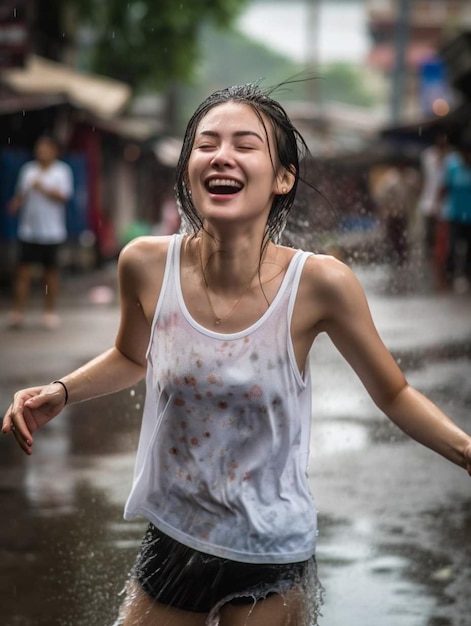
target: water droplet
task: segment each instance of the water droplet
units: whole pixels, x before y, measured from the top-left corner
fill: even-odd
[[[440,582],[448,581],[453,576],[454,572],[452,567],[444,567],[432,573],[431,578],[436,581],[442,581]]]

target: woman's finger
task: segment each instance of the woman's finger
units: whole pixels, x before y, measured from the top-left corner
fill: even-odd
[[[24,409],[23,401],[16,394],[13,402],[9,407],[3,419],[2,430],[3,434],[12,434],[20,446],[27,454],[31,454],[31,448],[33,441],[31,433],[26,424],[23,413]]]
[[[3,419],[2,426],[2,431],[4,434],[8,434],[11,430],[12,422],[12,405],[10,405],[5,414]]]

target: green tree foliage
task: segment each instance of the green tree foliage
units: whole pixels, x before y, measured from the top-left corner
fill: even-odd
[[[200,58],[199,33],[203,25],[212,23],[219,27],[229,27],[248,0],[68,0],[67,4],[75,10],[81,22],[89,25],[96,37],[91,56],[92,70],[124,81],[138,88],[161,89],[176,81],[188,80],[192,78],[196,65]]]

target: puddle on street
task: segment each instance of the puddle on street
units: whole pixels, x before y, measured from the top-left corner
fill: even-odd
[[[381,535],[373,520],[357,519],[352,523],[333,521],[321,516],[320,524],[326,531],[318,551],[318,562],[326,592],[326,600],[320,625],[348,625],[353,623],[368,626],[399,626],[428,626],[427,616],[432,615],[439,605],[448,602],[442,587],[435,585],[431,573],[439,570],[443,562],[433,554],[422,551],[413,545],[400,543],[394,544],[376,544],[374,539]]]
[[[318,423],[312,430],[313,434],[313,440],[312,445],[315,445],[316,452],[327,453],[340,453],[345,450],[362,448],[368,443],[368,432],[364,425],[357,423],[352,420],[324,420]]]

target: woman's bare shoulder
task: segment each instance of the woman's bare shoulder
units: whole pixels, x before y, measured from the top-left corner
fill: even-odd
[[[122,250],[119,256],[118,267],[118,275],[122,291],[130,294],[139,293],[141,300],[149,288],[153,293],[157,286],[162,283],[171,236],[144,236],[135,239],[128,243]]]
[[[312,252],[307,258],[305,262],[302,279],[302,283],[317,295],[321,292],[326,293],[334,293],[338,290],[343,290],[350,284],[357,285],[358,281],[354,273],[345,262],[331,255],[322,253],[316,253]],[[296,254],[297,249],[285,246],[277,245],[278,253],[285,258],[286,266]]]
[[[120,263],[131,263],[131,264],[144,262],[146,263],[150,261],[157,262],[166,258],[172,236],[143,236],[132,240],[121,250],[119,257]]]
[[[356,281],[355,275],[346,263],[331,255],[314,253],[306,259],[305,269],[306,267],[306,273],[311,281],[320,287],[330,288],[334,288],[338,286],[345,286],[345,282]]]
[[[159,237],[146,236],[142,237],[138,237],[129,242],[120,252],[118,262],[120,270],[130,270],[143,271],[152,268],[154,272],[161,268],[165,267],[168,249],[171,240],[171,236]]]
[[[303,275],[303,280],[306,289],[305,293],[314,298],[316,302],[322,302],[326,305],[336,308],[340,305],[350,304],[364,298],[363,290],[357,277],[350,267],[344,262],[332,256],[323,254],[313,254],[307,258]]]

